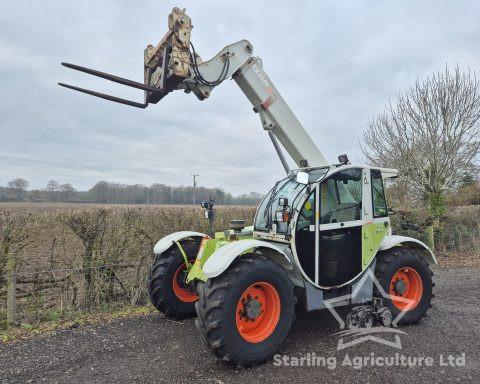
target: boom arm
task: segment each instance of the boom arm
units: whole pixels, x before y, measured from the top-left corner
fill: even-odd
[[[61,63],[67,67],[140,89],[144,90],[145,96],[144,104],[60,83],[63,86],[109,100],[137,107],[144,108],[150,103],[156,103],[171,91],[181,89],[188,93],[193,92],[201,101],[209,97],[213,88],[228,78],[233,78],[252,104],[254,111],[258,113],[263,127],[268,133],[287,173],[290,171],[277,141],[281,143],[298,167],[313,167],[328,166],[328,163],[265,72],[260,58],[252,57],[253,47],[246,39],[225,47],[209,61],[202,62],[190,42],[191,19],[182,11],[175,7],[169,18],[169,31],[156,47],[148,46],[145,52],[145,69],[144,84],[71,64]]]
[[[315,166],[327,166],[328,163],[318,148],[307,133],[297,118],[265,72],[260,58],[256,57],[248,61],[233,78],[253,105],[255,111],[258,111],[264,129],[268,131],[273,141],[276,136],[298,167]]]

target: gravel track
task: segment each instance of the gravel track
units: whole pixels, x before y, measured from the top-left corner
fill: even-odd
[[[480,299],[478,294],[480,270],[475,268],[435,268],[436,286],[433,307],[421,324],[401,328],[408,334],[401,335],[402,351],[370,341],[337,352],[338,335],[333,334],[339,331],[338,324],[327,310],[299,315],[280,354],[299,357],[309,353],[337,359],[337,366],[333,370],[326,366],[304,367],[275,366],[273,360],[256,368],[238,369],[216,359],[203,345],[194,328],[193,320],[177,321],[169,320],[159,314],[116,320],[108,324],[85,326],[59,331],[55,334],[40,336],[27,340],[0,345],[0,383],[117,383],[122,382],[157,383],[259,383],[272,382],[279,383],[324,382],[339,383],[352,382],[391,383],[480,382]],[[360,369],[341,365],[345,357],[364,356],[369,357],[372,353],[376,356],[393,356],[397,353],[409,356],[431,356],[434,360],[433,367],[364,367]],[[465,366],[447,367],[439,365],[439,354],[460,356],[465,352]]]

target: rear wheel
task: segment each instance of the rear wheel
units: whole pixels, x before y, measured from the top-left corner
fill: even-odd
[[[431,300],[433,296],[432,291],[433,284],[432,279],[433,274],[424,258],[412,249],[397,247],[386,251],[378,256],[375,272],[376,278],[386,293],[391,297],[383,300],[384,304],[391,312],[394,321],[403,310],[403,315],[398,321],[398,325],[404,325],[418,322],[423,317],[431,306]],[[376,286],[373,294],[377,297],[383,297]]]
[[[370,328],[373,326],[374,320],[373,314],[371,312],[367,312],[362,314],[361,323],[361,327],[364,328]]]
[[[198,286],[198,290],[200,298],[195,306],[197,314],[196,326],[204,342],[219,358],[229,361],[238,366],[255,365],[265,361],[278,351],[286,338],[294,317],[294,311],[295,299],[293,291],[293,284],[282,266],[263,256],[254,255],[239,257],[225,273]]]
[[[185,263],[178,247],[175,245],[170,248],[161,254],[157,255],[148,275],[147,282],[147,287],[150,299],[154,307],[169,317],[179,319],[189,317],[193,317],[195,313],[194,303],[198,300],[198,295],[194,292],[192,288],[186,285],[185,281],[187,274]],[[194,242],[184,242],[182,246],[188,258],[190,263],[194,263],[196,252],[198,245]]]

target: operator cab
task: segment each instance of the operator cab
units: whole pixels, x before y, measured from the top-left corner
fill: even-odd
[[[255,236],[275,241],[291,243],[292,253],[305,279],[317,287],[326,289],[339,287],[352,282],[369,266],[386,232],[391,231],[383,182],[384,178],[397,176],[395,170],[346,165],[305,169],[293,172],[286,178],[278,182],[265,197],[257,210],[254,227]]]

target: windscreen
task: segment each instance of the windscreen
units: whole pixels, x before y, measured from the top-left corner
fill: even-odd
[[[264,231],[270,230],[275,220],[276,211],[280,209],[279,204],[279,198],[288,198],[288,207],[296,207],[300,196],[306,191],[307,186],[296,182],[295,174],[288,177],[278,182],[267,194],[258,208],[255,220],[255,230]],[[322,178],[327,173],[328,169],[316,169],[309,171],[309,182],[316,181]],[[286,233],[288,229],[288,223],[282,222],[277,222],[277,233]]]

